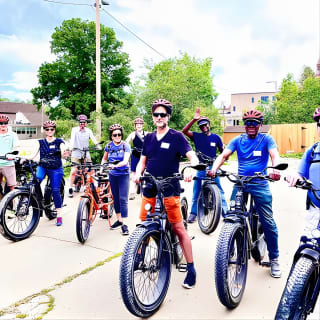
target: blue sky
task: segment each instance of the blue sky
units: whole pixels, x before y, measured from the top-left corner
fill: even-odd
[[[216,106],[220,107],[222,102],[228,105],[231,93],[263,91],[274,91],[275,84],[266,81],[277,81],[278,87],[287,73],[293,73],[297,80],[305,64],[314,69],[319,56],[319,4],[320,0],[159,0],[109,0],[110,5],[104,8],[158,51],[167,57],[175,57],[185,52],[198,58],[212,57],[213,61],[213,83],[219,95]],[[54,3],[43,0],[0,0],[0,97],[31,99],[30,88],[37,86],[37,72],[41,63],[55,59],[50,52],[50,39],[55,27],[59,27],[63,20],[78,17],[88,20],[95,20],[94,0],[51,0],[59,2],[83,4],[73,5]],[[144,72],[143,64],[144,58],[159,63],[163,58],[132,35],[101,10],[101,23],[114,29],[118,39],[124,42],[123,50],[129,54],[134,71],[132,78],[136,78]]]

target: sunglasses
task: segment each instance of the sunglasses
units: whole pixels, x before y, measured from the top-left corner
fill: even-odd
[[[118,133],[120,134],[112,134],[112,137],[122,137],[122,134]]]
[[[78,122],[81,124],[86,124],[86,122]]]
[[[260,125],[260,123],[255,121],[246,121],[245,124],[245,126],[249,126],[258,127],[256,126]]]
[[[55,129],[53,128],[46,128],[45,131],[55,131]]]
[[[8,125],[8,122],[3,122],[1,123],[0,124],[1,125]]]
[[[158,113],[154,112],[153,115],[153,116],[157,118],[157,117],[161,116],[159,117],[164,118],[167,116],[167,113]]]

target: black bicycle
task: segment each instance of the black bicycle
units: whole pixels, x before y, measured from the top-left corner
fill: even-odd
[[[245,289],[247,276],[248,260],[252,256],[254,260],[263,266],[271,266],[266,262],[262,262],[265,253],[266,245],[263,230],[259,220],[259,216],[255,209],[253,199],[250,194],[246,194],[244,191],[246,184],[251,183],[253,179],[259,179],[273,181],[270,177],[264,174],[265,170],[261,172],[257,172],[252,176],[242,176],[221,170],[220,176],[225,176],[236,185],[237,189],[235,200],[231,201],[230,207],[224,219],[224,223],[219,235],[216,251],[215,262],[215,280],[216,288],[219,299],[222,304],[231,309],[237,307],[241,300]],[[267,167],[279,170],[285,170],[288,164],[280,164],[273,167]],[[249,204],[248,210],[247,203]]]
[[[19,241],[28,238],[35,230],[43,213],[44,212],[48,219],[51,220],[57,217],[56,209],[53,202],[51,189],[49,179],[47,179],[43,194],[39,181],[36,177],[36,168],[40,163],[26,159],[23,165],[24,169],[30,173],[31,177],[25,184],[17,187],[13,190],[6,194],[0,203],[0,233],[6,238],[13,241]],[[62,200],[64,199],[64,192],[65,182],[62,178],[60,189]]]
[[[186,271],[186,264],[182,263],[183,259],[183,253],[177,236],[173,231],[169,222],[167,216],[163,202],[163,194],[164,190],[173,192],[173,181],[182,180],[185,167],[181,173],[173,177],[163,179],[154,177],[147,173],[141,178],[143,185],[151,183],[157,187],[157,199],[153,214],[153,209],[150,204],[145,205],[148,212],[146,221],[139,224],[129,238],[124,249],[120,265],[120,289],[123,301],[128,310],[137,317],[149,317],[157,311],[165,297],[169,286],[171,275],[171,264],[174,263],[179,271]],[[187,228],[187,202],[186,198],[182,198],[181,203],[184,224]]]
[[[203,233],[208,234],[212,233],[217,227],[219,222],[222,210],[222,204],[220,191],[214,179],[206,174],[205,176],[201,177],[195,177],[192,179],[203,181],[200,192],[197,205],[197,212],[198,224],[200,229]],[[204,154],[199,151],[197,153],[200,157],[201,161],[209,167],[211,167],[215,159]]]
[[[276,313],[275,319],[279,320],[288,319],[306,319],[308,315],[313,312],[319,295],[320,287],[320,242],[319,229],[312,239],[305,236],[300,237],[300,244],[295,254],[290,272]],[[317,199],[320,201],[320,197],[316,195],[316,191],[320,191],[320,189],[315,189],[311,182],[305,179],[302,181],[297,181],[296,187],[304,189],[311,190]]]

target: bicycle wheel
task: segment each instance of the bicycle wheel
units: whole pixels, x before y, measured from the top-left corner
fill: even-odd
[[[53,200],[52,194],[51,187],[47,184],[45,188],[44,197],[44,204],[45,210],[44,210],[46,217],[50,220],[52,220],[56,218],[57,216],[57,214],[55,206]],[[64,198],[65,183],[64,179],[62,179],[60,187],[60,193],[62,201],[63,204]]]
[[[144,227],[137,227],[129,238],[124,249],[120,265],[120,289],[123,301],[128,310],[137,317],[149,317],[157,311],[165,297],[169,286],[171,274],[171,246],[168,237],[164,235],[162,245],[162,251],[160,251],[160,231],[152,229],[150,230]]]
[[[284,289],[276,314],[275,319],[306,319],[311,310],[309,303],[310,303],[311,299],[318,276],[317,267],[315,263],[310,259],[306,257],[300,257],[291,270],[287,280],[286,286]]]
[[[81,198],[78,208],[77,212],[76,225],[76,232],[79,242],[84,243],[88,238],[90,230],[91,224],[90,219],[89,221],[90,205],[90,199],[86,198]]]
[[[39,222],[40,216],[40,210],[38,205],[36,201],[31,197],[29,203],[29,196],[30,194],[26,191],[16,189],[10,192],[4,197],[0,203],[0,233],[6,238],[13,241],[19,241],[27,238],[33,233],[37,226]]]
[[[217,245],[215,261],[215,283],[218,296],[222,304],[231,309],[236,307],[240,302],[245,289],[248,264],[248,257],[246,251],[246,244],[244,238],[244,231],[242,226],[238,223],[226,222],[220,232]]]
[[[218,188],[215,184],[205,184],[202,188],[199,196],[197,208],[198,212],[198,224],[202,232],[206,234],[210,234],[215,230],[218,225],[220,218],[222,209],[222,205],[220,192]]]
[[[262,226],[261,222],[260,222],[258,213],[256,212],[254,207],[251,208],[252,214],[252,219],[251,228],[252,240],[254,244],[251,250],[251,255],[256,262],[259,262],[263,260],[265,254],[266,248],[266,243]]]

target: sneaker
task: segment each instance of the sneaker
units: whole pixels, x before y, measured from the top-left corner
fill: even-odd
[[[189,264],[187,264],[187,274],[183,284],[181,285],[185,288],[190,289],[194,287],[196,282],[196,272],[194,267],[192,263],[192,265],[191,268]]]
[[[56,226],[61,226],[62,224],[62,217],[57,217],[56,222]]]
[[[274,258],[276,259],[271,259],[270,262],[270,273],[272,277],[276,278],[280,278],[281,276],[280,264],[279,263],[278,258]]]
[[[73,196],[73,188],[69,188],[69,195],[68,193],[69,198],[72,198]]]
[[[134,200],[135,198],[135,194],[134,193],[130,193],[129,198],[129,200]]]
[[[106,211],[102,211],[104,212],[100,214],[100,218],[103,219],[108,219],[108,213],[107,215]]]
[[[188,218],[187,222],[190,223],[190,224],[195,222],[197,216],[192,213],[191,212]]]
[[[129,235],[129,231],[127,225],[122,225],[121,227],[122,231],[122,235]]]
[[[110,227],[111,230],[115,230],[119,228],[124,224],[118,220]]]

